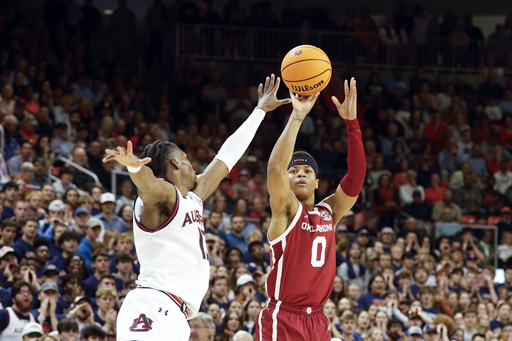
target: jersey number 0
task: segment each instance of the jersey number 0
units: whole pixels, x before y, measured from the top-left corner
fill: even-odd
[[[312,244],[311,261],[311,265],[314,267],[321,267],[324,265],[325,261],[326,240],[325,236],[319,236],[314,239],[314,240]],[[320,255],[318,254],[319,249],[319,245],[321,249],[320,251]]]

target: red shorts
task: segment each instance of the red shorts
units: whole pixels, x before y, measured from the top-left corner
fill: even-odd
[[[324,315],[320,306],[312,307],[294,305],[274,300],[270,300],[260,311],[256,320],[255,341],[302,341],[331,341],[331,334],[328,328],[330,323],[325,315]]]

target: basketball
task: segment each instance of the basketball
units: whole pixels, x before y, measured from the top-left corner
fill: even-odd
[[[306,96],[314,94],[324,89],[328,84],[330,80],[332,72],[331,64],[327,55],[321,49],[311,45],[301,45],[294,48],[287,53],[283,59],[281,66],[281,77],[286,86],[294,93]]]

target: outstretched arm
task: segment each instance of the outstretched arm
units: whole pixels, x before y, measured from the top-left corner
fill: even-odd
[[[114,160],[128,168],[129,174],[131,179],[138,189],[138,195],[147,206],[159,202],[166,201],[172,206],[176,199],[176,190],[169,190],[172,185],[157,179],[150,168],[145,165],[151,162],[151,158],[147,157],[141,160],[133,154],[133,149],[132,142],[128,141],[126,148],[118,146],[116,150],[107,149],[105,152],[110,155],[103,159],[103,162],[108,162]]]
[[[332,99],[336,106],[339,114],[345,121],[347,127],[348,143],[348,173],[341,181],[334,194],[323,200],[326,203],[333,209],[333,222],[335,226],[343,216],[355,203],[363,185],[366,172],[366,164],[363,145],[361,138],[361,132],[357,118],[357,95],[356,82],[353,77],[350,82],[350,88],[347,79],[344,84],[345,92],[345,100],[342,105],[334,95]]]
[[[275,78],[274,73],[271,76],[266,78],[265,85],[260,84],[258,90],[259,99],[257,106],[248,118],[224,143],[215,158],[197,179],[197,185],[194,191],[200,198],[204,200],[210,196],[216,189],[221,181],[231,170],[245,152],[253,138],[266,113],[274,110],[278,107],[284,104],[290,103],[291,99],[286,99],[278,100],[276,96],[280,82],[280,77]]]
[[[292,99],[293,110],[290,116],[282,134],[277,141],[271,153],[268,164],[267,177],[267,187],[270,197],[270,202],[272,213],[272,221],[269,227],[268,233],[271,240],[272,240],[283,234],[287,227],[289,222],[299,207],[299,203],[291,189],[289,183],[287,167],[292,157],[297,135],[304,119],[310,111],[318,98],[320,93],[308,97],[301,100],[290,92]]]

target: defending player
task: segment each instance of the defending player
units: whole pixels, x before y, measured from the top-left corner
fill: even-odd
[[[318,168],[312,156],[305,152],[293,152],[296,138],[302,122],[313,106],[319,95],[318,93],[306,99],[300,99],[292,95],[293,111],[284,130],[273,149],[268,164],[268,187],[272,212],[272,216],[268,234],[271,246],[272,268],[266,283],[267,293],[270,298],[259,313],[256,328],[256,340],[264,341],[277,340],[319,340],[326,341],[331,339],[328,319],[323,315],[321,306],[330,296],[336,271],[335,256],[335,233],[334,228],[346,212],[353,206],[360,192],[365,177],[366,165],[359,124],[356,117],[357,94],[355,80],[351,79],[350,86],[345,80],[345,101],[341,105],[336,98],[332,97],[340,116],[346,121],[349,145],[348,162],[348,173],[341,181],[335,193],[314,206],[314,194],[318,184]]]
[[[290,99],[277,100],[276,95],[280,80],[273,75],[266,78],[265,87],[260,83],[258,105],[249,117],[234,134],[227,139],[212,162],[201,175],[197,176],[186,154],[173,143],[158,141],[146,147],[140,159],[134,155],[131,142],[125,148],[119,147],[115,150],[105,150],[109,154],[104,161],[116,160],[121,164],[127,166],[132,180],[137,187],[139,196],[136,200],[134,210],[134,239],[138,257],[141,266],[137,289],[130,292],[124,301],[117,319],[117,340],[188,340],[191,332],[187,321],[197,314],[201,301],[207,290],[209,277],[209,263],[202,216],[203,205],[202,201],[211,195],[248,147],[266,113],[285,103],[290,103]]]

